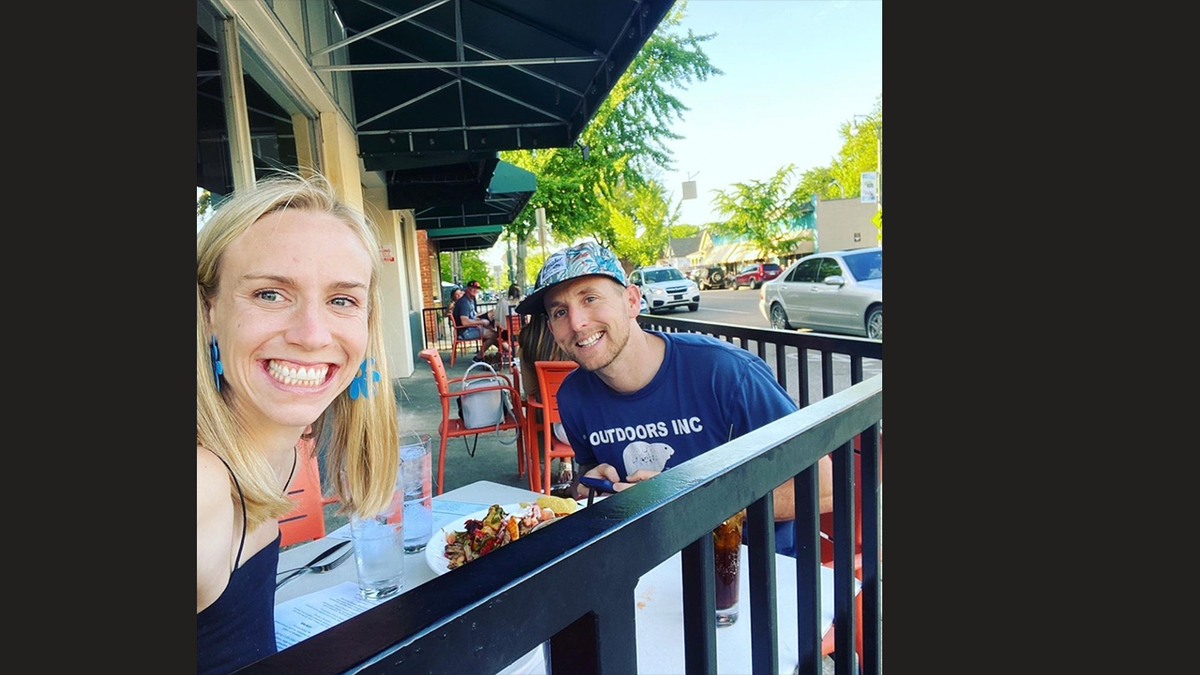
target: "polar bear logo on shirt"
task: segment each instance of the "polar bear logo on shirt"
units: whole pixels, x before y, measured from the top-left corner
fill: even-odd
[[[636,441],[627,445],[623,452],[622,457],[626,471],[625,476],[630,475],[640,469],[645,469],[657,472],[661,472],[669,458],[673,455],[674,451],[670,446],[664,443],[649,443],[642,441]]]

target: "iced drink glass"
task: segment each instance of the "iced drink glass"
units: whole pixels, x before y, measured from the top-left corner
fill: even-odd
[[[733,625],[738,617],[739,582],[741,541],[745,515],[745,511],[741,511],[727,519],[713,530],[714,546],[714,563],[716,594],[716,618],[718,627]]]
[[[390,597],[403,590],[404,552],[403,506],[404,496],[402,488],[394,492],[390,505],[382,512],[366,518],[351,515],[349,520],[360,594],[365,599],[376,600]]]

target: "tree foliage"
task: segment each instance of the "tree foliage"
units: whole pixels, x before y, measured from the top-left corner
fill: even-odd
[[[768,180],[733,184],[730,190],[713,190],[715,209],[727,220],[708,224],[712,232],[737,237],[748,236],[760,249],[774,253],[789,253],[798,241],[810,237],[812,233],[801,233],[799,237],[789,231],[791,220],[801,214],[814,195],[819,199],[859,198],[861,193],[861,173],[879,170],[878,184],[882,194],[882,173],[879,169],[882,128],[882,97],[880,93],[871,113],[843,122],[837,131],[844,143],[828,167],[814,167],[804,172],[794,186],[789,185],[796,172],[793,163],[782,167]],[[880,224],[877,228],[881,241],[882,231]]]
[[[633,267],[654,263],[665,255],[667,244],[668,230],[680,217],[680,206],[670,209],[664,186],[652,180],[625,190],[616,190],[602,199],[608,211],[614,238],[610,241],[600,241]]]
[[[809,201],[792,185],[796,166],[789,164],[780,168],[769,179],[733,183],[728,190],[712,190],[715,210],[726,219],[714,224],[711,229],[716,234],[736,237],[745,236],[761,250],[770,254],[786,254],[795,246],[795,234],[792,230],[792,222],[801,216]]]
[[[459,284],[463,286],[471,280],[478,280],[483,288],[498,288],[497,281],[493,279],[489,265],[482,257],[482,250],[468,250],[457,252],[439,252],[439,263],[442,281]],[[459,264],[461,268],[461,279],[453,279],[453,269],[452,256],[459,255]]]
[[[645,257],[638,236],[631,236],[631,222],[650,217],[650,212],[626,213],[626,220],[614,221],[614,210],[639,202],[651,193],[638,192],[648,187],[658,172],[672,169],[673,154],[667,143],[681,137],[670,129],[689,109],[674,92],[723,73],[711,64],[701,45],[716,36],[678,31],[688,3],[680,2],[668,13],[612,89],[580,136],[580,142],[589,148],[589,159],[584,162],[581,147],[543,149],[500,153],[503,159],[538,175],[538,189],[518,219],[507,228],[521,241],[536,240],[536,208],[544,207],[556,239],[568,243],[587,237],[612,247],[617,256],[628,259]]]
[[[881,208],[882,194],[881,146],[882,142],[882,93],[876,97],[873,109],[869,114],[843,122],[838,131],[844,142],[838,155],[832,159],[829,167],[817,167],[805,172],[798,187],[798,192],[810,198],[815,195],[822,199],[857,198],[861,196],[861,174],[870,171],[878,171],[877,184],[879,191]],[[883,228],[878,224],[880,242]]]

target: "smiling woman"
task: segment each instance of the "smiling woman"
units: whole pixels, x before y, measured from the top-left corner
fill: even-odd
[[[286,174],[267,178],[223,201],[197,235],[197,673],[226,674],[276,651],[273,617],[275,578],[280,541],[277,519],[294,508],[286,492],[299,464],[300,445],[315,450],[316,444],[300,442],[320,435],[327,420],[331,425],[326,460],[326,480],[348,513],[374,513],[391,500],[397,468],[398,433],[395,402],[391,381],[383,351],[378,243],[374,226],[360,211],[338,200],[327,179]]]

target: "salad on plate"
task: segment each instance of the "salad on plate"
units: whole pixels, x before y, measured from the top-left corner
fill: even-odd
[[[446,571],[459,567],[496,549],[529,534],[535,530],[574,512],[580,505],[573,500],[550,496],[541,496],[534,502],[524,502],[507,505],[492,504],[486,511],[479,512],[441,529],[445,543],[442,553]],[[439,565],[433,568],[440,573],[444,572]]]

